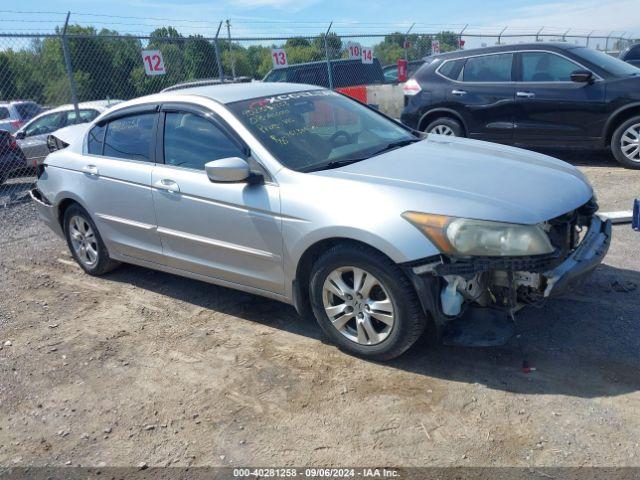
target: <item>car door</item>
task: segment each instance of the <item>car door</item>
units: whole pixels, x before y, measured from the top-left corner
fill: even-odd
[[[27,161],[27,165],[34,166],[42,162],[49,152],[46,141],[49,134],[57,130],[63,126],[66,116],[66,112],[61,111],[43,115],[33,120],[23,127],[16,135],[18,139],[18,143]]]
[[[70,157],[65,160],[69,168],[78,172],[74,188],[95,222],[110,252],[124,259],[128,257],[161,263],[163,258],[161,242],[156,230],[156,221],[151,188],[152,171],[154,167],[157,124],[157,105],[145,105],[118,112],[118,116],[109,118],[91,128],[88,135],[85,155]]]
[[[450,90],[447,94],[447,100],[455,105],[455,109],[462,115],[467,127],[469,137],[485,140],[504,143],[510,143],[513,138],[513,112],[515,96],[515,92],[512,80],[512,76],[514,53],[495,53],[484,55],[474,56],[467,58],[457,80],[450,83]]]
[[[599,140],[602,119],[606,115],[605,98],[605,82],[598,79],[588,83],[571,82],[571,72],[587,69],[569,58],[559,54],[545,51],[525,51],[517,54],[517,71],[515,121],[514,139],[515,143],[530,146],[553,146],[588,145]]]
[[[246,148],[229,127],[213,114],[196,106],[179,105],[165,105],[161,113],[159,154],[165,162],[156,166],[153,172],[153,194],[158,226],[166,263],[175,268],[211,277],[228,282],[281,294],[284,289],[279,187],[267,179],[262,182],[214,183],[209,180],[204,167],[209,161],[230,157],[246,157]]]

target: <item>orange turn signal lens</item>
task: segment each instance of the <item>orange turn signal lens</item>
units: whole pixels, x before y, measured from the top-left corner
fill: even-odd
[[[409,211],[402,213],[401,216],[417,228],[443,253],[453,253],[455,250],[446,237],[446,230],[453,217]]]

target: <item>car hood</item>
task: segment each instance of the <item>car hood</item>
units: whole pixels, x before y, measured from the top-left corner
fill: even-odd
[[[317,172],[319,175],[366,183],[378,193],[369,203],[392,202],[402,209],[452,216],[526,224],[536,224],[564,214],[586,203],[593,195],[592,188],[584,175],[576,168],[566,163],[548,156],[517,148],[473,140],[435,135],[430,135],[424,140],[341,168]]]

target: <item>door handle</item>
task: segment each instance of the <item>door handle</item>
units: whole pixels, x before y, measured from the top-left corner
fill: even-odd
[[[463,90],[452,90],[451,93],[452,95],[457,96],[462,96],[467,94],[467,92]]]
[[[154,186],[159,189],[175,193],[180,192],[180,189],[178,184],[174,181],[170,179],[162,179],[156,182],[155,182]]]
[[[98,168],[94,165],[87,165],[82,168],[82,170],[83,172],[88,174],[91,175],[97,175],[100,173],[99,172]]]
[[[520,91],[516,92],[516,94],[517,97],[526,98],[533,98],[535,97],[535,93],[531,92],[527,92]]]

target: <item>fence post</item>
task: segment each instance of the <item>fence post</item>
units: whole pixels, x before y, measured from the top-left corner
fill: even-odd
[[[70,88],[71,100],[74,106],[75,114],[75,120],[77,123],[80,119],[76,85],[72,67],[71,59],[66,37],[67,29],[71,12],[68,11],[65,22],[61,38],[62,47],[64,60]]]
[[[462,37],[465,30],[467,29],[468,25],[469,24],[465,24],[465,25],[458,35],[458,49],[462,49],[461,48]]]
[[[562,41],[565,42],[566,42],[566,37],[568,33],[569,33],[571,29],[567,29],[569,30],[566,30],[562,36]]]
[[[504,27],[500,33],[498,35],[498,45],[501,45],[501,38],[503,34],[507,29],[509,27]]]
[[[220,21],[214,40],[214,46],[218,71],[218,75],[221,83],[224,83],[224,74],[222,68],[222,66],[218,41],[219,34],[223,23],[223,21]]]
[[[541,27],[539,31],[536,34],[536,36],[535,40],[536,42],[540,42],[540,35],[542,32],[544,28],[544,27],[545,26]]]
[[[228,18],[226,21],[226,25],[228,37],[229,47],[231,65],[232,73],[232,77],[235,81],[236,77],[235,64],[234,57],[231,40],[230,27],[230,22]]]
[[[609,48],[608,49],[609,44],[609,40],[613,34],[614,32],[615,31],[611,31],[608,37],[606,37],[606,42],[604,51],[607,52],[608,52]]]
[[[586,47],[589,47],[590,39],[591,35],[595,32],[593,31],[592,31],[587,35],[586,40],[587,38]]]
[[[408,36],[410,32],[413,28],[415,24],[414,22],[410,27],[405,34],[404,38],[404,42],[403,46],[404,50],[404,57],[405,61],[408,61]]]
[[[330,24],[324,36],[324,44],[326,57],[329,88],[333,91],[333,81],[331,65],[328,44],[328,35],[332,26],[332,21]]]

